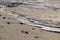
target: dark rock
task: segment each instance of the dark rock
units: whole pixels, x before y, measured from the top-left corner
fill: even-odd
[[[6,19],[6,17],[3,17],[3,19]]]
[[[21,22],[21,23],[18,24],[25,24]]]

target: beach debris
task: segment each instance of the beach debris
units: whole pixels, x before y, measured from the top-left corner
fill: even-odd
[[[33,35],[37,36],[38,34],[34,32],[30,31],[22,30],[21,32],[25,34]]]

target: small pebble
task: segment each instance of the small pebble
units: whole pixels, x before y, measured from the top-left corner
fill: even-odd
[[[3,17],[3,19],[6,19],[6,17]]]
[[[0,16],[2,16],[1,14]]]
[[[10,24],[10,22],[5,22],[8,24]]]
[[[3,28],[3,26],[0,27]]]

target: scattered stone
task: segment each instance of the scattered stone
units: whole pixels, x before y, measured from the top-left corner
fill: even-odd
[[[28,31],[23,31],[23,30],[20,32],[27,34],[32,34]]]

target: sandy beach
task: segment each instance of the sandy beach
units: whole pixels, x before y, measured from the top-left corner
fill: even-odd
[[[15,0],[5,0],[7,1],[3,0],[5,1],[1,0],[0,1],[0,3],[3,3],[2,5],[0,4],[0,40],[60,40],[60,8],[59,4],[60,0],[58,3],[58,0],[57,1],[55,0],[17,0],[18,4],[14,3],[16,4],[15,6],[14,4],[10,5],[12,4],[8,4],[8,2],[13,1],[17,1]],[[18,5],[19,6],[16,6],[17,5]],[[4,4],[5,3],[7,4]]]

